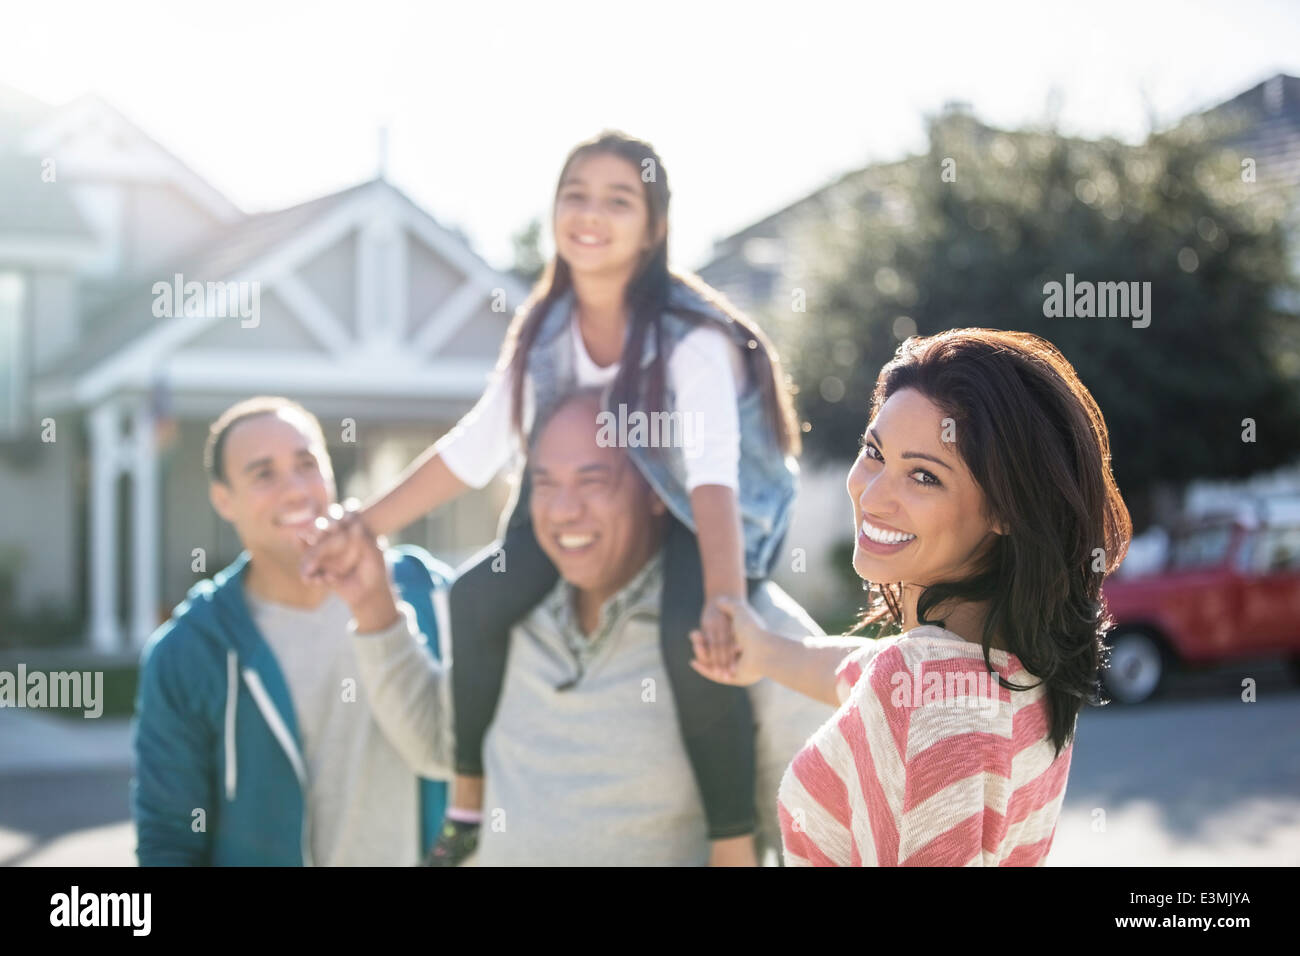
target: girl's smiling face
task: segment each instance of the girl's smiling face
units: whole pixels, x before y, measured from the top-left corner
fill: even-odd
[[[560,183],[554,210],[554,236],[557,252],[575,273],[632,273],[652,243],[649,227],[649,212],[639,170],[630,161],[608,153],[599,152],[581,156],[573,161]]]
[[[915,389],[903,388],[886,400],[862,437],[862,449],[848,475],[847,486],[854,513],[855,541],[853,565],[860,578],[874,583],[925,586],[967,577],[991,534],[1002,532],[985,514],[984,495],[958,453],[950,419],[937,405]]]

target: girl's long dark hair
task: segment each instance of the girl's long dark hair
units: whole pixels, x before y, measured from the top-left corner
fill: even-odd
[[[1103,638],[1110,625],[1101,593],[1103,579],[1123,561],[1132,533],[1130,517],[1111,473],[1108,432],[1099,407],[1062,354],[1046,340],[1027,333],[981,329],[958,329],[932,336],[908,338],[879,373],[872,400],[872,418],[892,394],[907,387],[919,391],[954,420],[957,450],[983,493],[989,519],[1001,523],[1006,533],[996,536],[971,577],[926,586],[918,599],[918,624],[943,622],[929,615],[946,604],[987,601],[988,610],[981,641],[987,667],[995,634],[1047,688],[1051,738],[1058,755],[1070,740],[1083,702],[1098,702],[1098,674],[1104,658]],[[890,619],[902,625],[900,584],[875,582],[878,594],[860,625]],[[1013,690],[1030,689],[1005,682]]]
[[[636,408],[643,371],[641,365],[647,339],[655,343],[655,357],[648,368],[647,412],[663,411],[667,360],[661,317],[667,306],[671,283],[680,283],[690,288],[731,319],[748,338],[745,360],[751,379],[761,391],[766,415],[778,447],[788,454],[800,454],[800,432],[787,383],[775,349],[760,328],[748,320],[737,308],[696,276],[669,269],[667,219],[670,194],[664,165],[650,144],[615,131],[607,131],[575,147],[566,159],[557,184],[557,197],[574,162],[588,156],[605,153],[627,160],[640,172],[648,211],[648,233],[661,237],[648,251],[624,293],[631,320],[619,369],[611,388],[611,405],[623,403]],[[558,254],[549,262],[530,295],[513,320],[502,349],[500,366],[509,370],[512,392],[512,419],[516,431],[522,432],[524,382],[528,356],[551,304],[572,288],[571,268]],[[713,320],[707,314],[674,309],[674,313],[696,324]]]

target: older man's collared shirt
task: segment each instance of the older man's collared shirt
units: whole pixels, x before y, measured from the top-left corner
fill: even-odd
[[[709,849],[703,805],[682,739],[670,680],[663,661],[658,615],[662,590],[662,561],[657,557],[602,607],[596,631],[587,639],[577,626],[572,589],[562,582],[512,632],[500,702],[484,743],[485,820],[475,861],[479,865],[698,865],[707,862]],[[771,846],[779,845],[775,806],[776,785],[791,757],[833,710],[767,680],[748,688],[756,716],[760,829]],[[816,625],[770,582],[754,596],[754,607],[774,630],[794,637],[817,632]]]
[[[577,588],[562,579],[545,600],[547,608],[559,628],[567,646],[572,652],[579,668],[578,678],[586,671],[591,662],[602,649],[628,609],[637,606],[652,591],[657,593],[662,583],[662,554],[657,552],[627,584],[602,604],[595,630],[589,635],[583,634],[577,612]]]

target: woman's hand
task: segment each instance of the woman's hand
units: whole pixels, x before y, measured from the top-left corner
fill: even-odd
[[[720,683],[737,686],[751,685],[764,677],[763,665],[766,652],[771,646],[771,642],[782,639],[768,631],[748,603],[731,598],[719,597],[710,601],[706,609],[706,615],[712,610],[730,619],[734,648],[727,659],[718,659],[701,630],[692,631],[690,636],[695,652],[691,665],[697,672],[710,679]]]

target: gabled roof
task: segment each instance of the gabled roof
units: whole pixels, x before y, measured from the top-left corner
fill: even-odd
[[[18,151],[22,139],[54,112],[50,106],[11,87],[0,85],[0,235],[21,236],[94,238],[94,234],[64,191],[42,180],[42,161],[40,157],[23,155]]]
[[[871,192],[882,181],[901,168],[919,161],[920,155],[909,155],[897,160],[876,162],[841,174],[829,183],[765,216],[740,230],[715,241],[711,261],[699,270],[702,275],[719,259],[736,251],[742,242],[751,237],[761,237],[782,231],[787,222],[804,215],[822,213],[839,205],[845,193]],[[1023,131],[1008,132],[984,124],[969,114],[964,104],[948,103],[939,118],[945,121],[959,123],[983,141],[1000,135],[1025,135]]]
[[[754,223],[715,242],[714,258],[723,254],[736,243],[750,237],[765,236],[774,230],[778,231],[787,220],[811,210],[834,204],[836,196],[844,189],[867,189],[876,176],[914,160],[911,158],[892,162],[875,164],[842,174],[830,183],[780,208]]]
[[[6,151],[26,132],[50,114],[54,110],[51,106],[12,87],[0,83],[0,151]]]
[[[1263,81],[1201,114],[1206,115],[1231,112],[1258,122],[1266,121],[1272,117],[1285,117],[1294,122],[1300,122],[1300,78],[1279,73]]]
[[[338,242],[349,230],[363,228],[379,209],[435,251],[482,290],[482,295],[458,292],[460,299],[450,305],[447,316],[452,322],[481,299],[486,302],[493,287],[504,286],[509,297],[518,302],[525,293],[511,277],[492,268],[458,238],[386,180],[376,179],[286,209],[249,216],[145,273],[95,287],[96,304],[83,317],[84,336],[74,352],[42,373],[37,388],[49,401],[81,403],[103,397],[142,368],[151,367],[203,333],[213,322],[207,317],[156,318],[153,312],[155,282],[171,283],[176,273],[186,281],[213,282],[258,281],[270,292],[292,297],[308,312],[326,312],[293,273],[298,268]],[[352,344],[335,329],[317,326],[326,347],[320,355],[344,361]],[[319,324],[330,326],[328,315]]]
[[[1229,129],[1228,141],[1258,162],[1258,182],[1285,187],[1300,187],[1300,77],[1277,74],[1230,99],[1194,117],[1202,122],[1215,123],[1222,122]]]
[[[60,170],[68,166],[84,168],[92,177],[134,178],[149,182],[172,181],[219,222],[233,222],[245,215],[232,201],[108,102],[91,93],[54,108],[10,88],[0,88],[0,152],[23,154],[36,157],[58,157]],[[92,152],[77,148],[90,142]]]
[[[342,204],[374,181],[367,181],[334,193],[287,208],[252,215],[205,238],[187,249],[179,250],[168,260],[151,264],[146,271],[92,283],[82,322],[83,328],[94,330],[91,336],[60,371],[89,367],[113,349],[112,342],[117,343],[157,322],[149,308],[145,308],[141,317],[140,303],[152,303],[154,282],[170,279],[176,272],[201,281],[221,281]],[[94,348],[102,338],[107,348]]]
[[[94,240],[98,237],[85,220],[66,191],[42,180],[43,166],[41,158],[12,154],[0,154],[0,237],[65,237]]]
[[[207,238],[190,249],[177,253],[170,261],[150,267],[149,271],[98,284],[80,324],[85,333],[77,350],[45,372],[44,378],[75,378],[155,329],[161,321],[152,314],[153,286],[158,281],[170,282],[175,273],[200,281],[225,281],[275,247],[372,184],[368,182],[285,209],[253,215]]]

